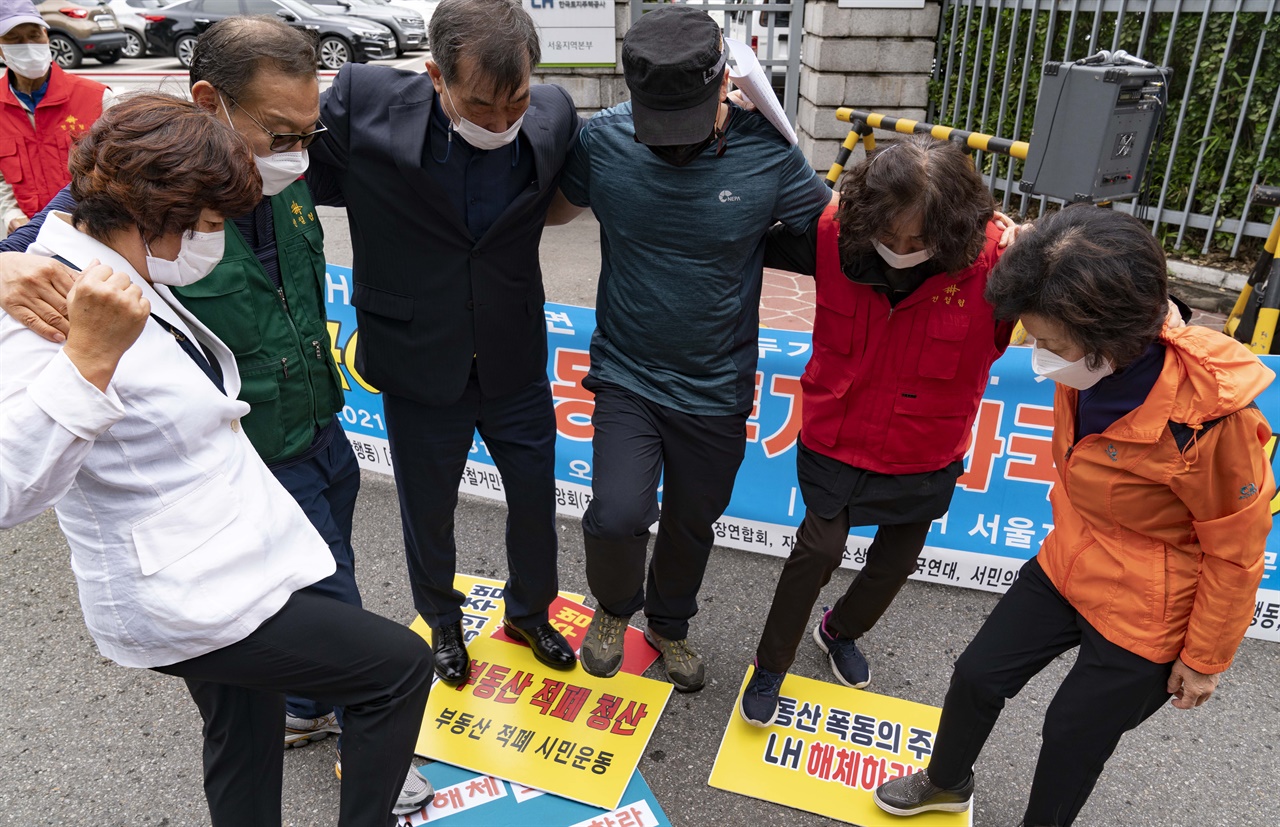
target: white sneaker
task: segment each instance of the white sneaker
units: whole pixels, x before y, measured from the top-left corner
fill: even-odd
[[[302,747],[312,742],[325,739],[331,734],[341,734],[341,729],[333,712],[317,718],[300,718],[286,715],[286,727],[284,743],[285,748]]]

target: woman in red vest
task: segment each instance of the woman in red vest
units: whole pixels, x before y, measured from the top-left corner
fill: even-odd
[[[739,704],[742,717],[755,726],[769,726],[777,716],[779,692],[820,592],[842,560],[850,526],[879,526],[862,568],[842,598],[819,620],[812,633],[839,681],[857,689],[869,684],[869,666],[855,642],[878,621],[915,567],[931,523],[947,512],[991,365],[1009,345],[1013,324],[996,320],[982,293],[1002,247],[1002,226],[994,220],[994,201],[961,146],[924,136],[911,136],[877,153],[845,176],[839,206],[831,206],[807,236],[770,233],[765,265],[815,276],[817,298],[812,355],[802,380],[803,419],[796,468],[807,511],[778,584],[758,649],[755,670]]]

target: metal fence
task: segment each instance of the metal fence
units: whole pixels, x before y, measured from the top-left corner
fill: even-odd
[[[731,2],[708,0],[684,0],[685,4],[702,8],[721,25],[725,35],[753,46],[764,71],[770,78],[789,121],[795,125],[799,96],[800,46],[803,31],[803,0],[784,2],[761,0],[757,2]],[[669,3],[653,0],[632,0],[631,6],[633,23],[643,12],[663,7]]]
[[[1239,254],[1243,239],[1267,237],[1270,223],[1250,214],[1255,183],[1280,183],[1280,138],[1277,134],[1277,116],[1280,111],[1280,0],[943,0],[929,115],[934,122],[1015,139],[1029,140],[1043,63],[1075,60],[1103,49],[1122,49],[1174,70],[1162,136],[1148,165],[1152,190],[1147,208],[1139,213],[1168,246],[1194,251]],[[1044,209],[1046,199],[1018,192],[1022,162],[1005,156],[978,157],[981,170],[1004,208],[1033,213]],[[1118,209],[1138,210],[1132,203],[1117,203]]]

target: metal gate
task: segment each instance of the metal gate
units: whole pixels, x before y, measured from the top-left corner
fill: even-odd
[[[1102,50],[1123,49],[1160,65],[1175,67],[1161,145],[1152,154],[1151,173],[1154,190],[1146,216],[1154,232],[1172,246],[1208,254],[1211,250],[1237,256],[1243,237],[1266,238],[1270,225],[1260,213],[1250,216],[1255,183],[1280,183],[1280,134],[1277,130],[1280,107],[1280,0],[943,0],[929,115],[932,121],[1015,139],[1029,139],[1042,64],[1048,61],[1071,61]],[[1008,209],[1013,200],[1020,211],[1044,207],[1044,199],[1018,193],[1022,162],[989,154],[981,163],[992,190]]]
[[[788,119],[794,126],[797,115],[804,0],[744,2],[734,2],[703,0],[685,0],[684,4],[703,8],[722,28],[726,36],[751,45],[778,95]],[[632,22],[647,11],[663,7],[668,3],[652,0],[631,0]]]

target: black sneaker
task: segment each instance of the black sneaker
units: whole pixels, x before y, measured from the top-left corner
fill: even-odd
[[[883,811],[900,816],[908,816],[930,811],[964,812],[970,809],[974,787],[973,775],[961,788],[954,790],[943,789],[932,783],[925,770],[889,781],[877,787],[873,794],[874,801]]]
[[[826,653],[834,676],[843,684],[852,688],[863,689],[870,683],[869,665],[857,646],[855,640],[829,634],[826,625],[830,612],[826,611],[814,628],[813,637],[818,646]]]
[[[774,723],[778,715],[780,689],[785,677],[785,673],[772,673],[755,665],[750,679],[744,689],[739,705],[740,714],[748,724],[758,727],[768,727]]]

